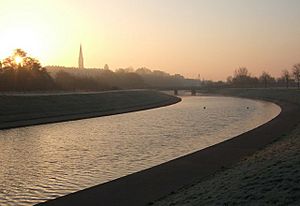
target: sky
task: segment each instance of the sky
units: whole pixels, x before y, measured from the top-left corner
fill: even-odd
[[[300,0],[108,0],[0,0],[0,59],[8,57],[15,48],[23,48],[29,55],[39,59],[43,65],[78,66],[79,45],[82,44],[85,63],[85,67],[102,68],[106,63],[113,69],[130,67],[135,68],[143,67],[162,70],[172,74],[178,73],[190,78],[197,78],[199,73],[201,78],[215,80],[225,80],[227,76],[232,75],[234,70],[240,67],[247,67],[252,75],[260,75],[263,70],[275,76],[280,76],[282,69],[289,69],[295,64],[300,62]]]

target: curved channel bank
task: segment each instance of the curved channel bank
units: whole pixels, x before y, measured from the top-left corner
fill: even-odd
[[[181,99],[177,97],[168,95],[157,91],[149,90],[126,90],[122,91],[116,91],[92,93],[80,93],[58,94],[47,94],[37,95],[39,94],[0,95],[0,129],[7,129],[26,126],[75,120],[125,113],[160,107],[171,105],[181,101]]]
[[[229,140],[168,162],[143,171],[138,172],[115,180],[110,182],[99,185],[52,200],[39,204],[43,205],[128,205],[132,206],[137,205],[148,205],[157,200],[183,187],[199,181],[216,172],[232,166],[247,156],[252,154],[256,151],[261,149],[271,143],[284,134],[292,130],[299,123],[300,117],[300,109],[299,105],[282,101],[273,100],[283,109],[278,117],[259,127]]]

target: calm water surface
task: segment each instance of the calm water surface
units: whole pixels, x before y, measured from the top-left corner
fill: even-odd
[[[182,102],[168,107],[126,114],[61,123],[43,125],[0,131],[0,205],[30,205],[60,196],[101,183],[153,166],[220,142],[254,128],[270,120],[279,114],[280,108],[272,103],[225,97],[184,97]]]

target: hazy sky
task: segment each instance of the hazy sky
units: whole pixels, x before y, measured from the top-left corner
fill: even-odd
[[[102,67],[107,63],[111,69],[130,67],[136,68],[143,67],[163,70],[173,74],[178,73],[194,78],[199,74],[206,79],[224,79],[240,66],[247,66],[252,74],[257,75],[263,70],[267,71],[274,75],[280,75],[282,69],[291,68],[293,64],[300,63],[300,0],[0,0],[0,59],[9,55],[14,48],[23,48],[31,55],[40,59],[43,65],[53,65],[78,66],[79,43],[82,43],[86,67]]]

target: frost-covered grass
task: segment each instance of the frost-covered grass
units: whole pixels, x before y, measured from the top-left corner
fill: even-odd
[[[300,124],[294,130],[284,135],[278,140],[265,148],[248,157],[233,167],[229,169],[218,172],[204,180],[199,181],[168,196],[155,203],[156,206],[177,205],[256,205],[300,205]],[[291,103],[300,104],[300,91],[295,89],[288,90],[284,89],[220,89],[218,90],[211,90],[206,92],[225,95],[254,98],[279,100],[286,101]]]
[[[156,91],[144,90],[129,90],[127,91],[118,91],[98,93],[88,93],[51,95],[0,95],[0,129],[4,124],[9,126],[9,123],[14,123],[18,121],[34,120],[44,118],[52,117],[52,118],[65,116],[67,121],[69,115],[90,114],[97,113],[100,117],[102,112],[106,114],[110,112],[119,111],[124,111],[128,109],[132,110],[139,109],[153,105],[158,106],[176,98]]]
[[[232,168],[215,174],[207,180],[197,183],[191,187],[185,188],[166,198],[155,204],[156,205],[232,205],[288,205],[292,204],[296,205],[300,203],[300,127],[297,127],[292,133],[264,149],[249,157]]]

